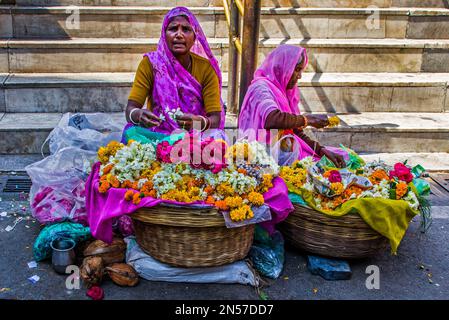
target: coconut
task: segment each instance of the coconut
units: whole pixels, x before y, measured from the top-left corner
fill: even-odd
[[[83,260],[82,268],[81,266],[80,276],[83,280],[88,288],[89,288],[100,283],[102,279],[104,272],[104,265],[103,261],[101,257],[88,257]]]
[[[131,287],[137,285],[139,281],[139,277],[137,273],[133,267],[125,263],[115,263],[105,268],[108,274],[112,281],[118,285],[123,286],[129,286]]]
[[[125,260],[125,256],[126,246],[125,242],[120,238],[114,237],[112,242],[110,245],[100,240],[97,240],[89,244],[87,248],[84,251],[84,257],[93,256],[97,256],[102,258],[105,265],[122,262]]]

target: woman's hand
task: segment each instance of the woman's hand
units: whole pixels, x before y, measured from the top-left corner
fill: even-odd
[[[195,124],[195,129],[201,130],[202,129],[206,126],[206,123],[204,123],[205,119],[205,117],[197,116],[199,115],[188,114],[184,114],[184,115],[176,117],[176,120],[180,128],[190,131],[194,126]]]
[[[140,109],[140,110],[133,112],[132,116],[134,121],[138,123],[139,123],[140,126],[148,128],[158,126],[161,124],[161,119],[154,114],[154,113],[149,110],[145,109]]]
[[[327,115],[323,114],[307,114],[309,115],[305,115],[308,125],[309,125],[315,128],[320,129],[318,128],[323,128],[329,125],[329,123]]]
[[[337,168],[342,168],[346,167],[346,163],[344,159],[340,154],[336,153],[335,153],[324,147],[325,148],[322,148],[320,152],[320,156],[325,156],[335,164]]]

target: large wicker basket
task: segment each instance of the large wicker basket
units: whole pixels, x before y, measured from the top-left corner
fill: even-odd
[[[174,266],[187,267],[200,267],[224,265],[242,259],[246,257],[253,242],[254,230],[254,225],[235,228],[226,228],[223,216],[214,208],[205,208],[180,207],[163,205],[150,208],[142,208],[131,215],[136,236],[136,240],[144,252],[163,262]]]
[[[365,222],[358,214],[349,214],[339,217],[334,217],[328,216],[308,207],[299,205],[295,205],[295,209],[283,223],[281,223],[280,228],[287,242],[300,249],[312,253],[329,257],[350,259],[365,258],[375,255],[378,251],[387,247],[388,243],[388,239],[378,233],[369,226]]]

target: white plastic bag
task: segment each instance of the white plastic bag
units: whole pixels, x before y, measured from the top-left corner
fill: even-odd
[[[135,268],[139,276],[147,280],[156,281],[199,283],[238,283],[257,287],[259,283],[258,278],[253,270],[248,265],[245,261],[238,261],[231,264],[216,267],[184,268],[174,267],[163,263],[153,258],[141,250],[133,236],[125,238],[125,242],[127,243],[126,262]]]
[[[295,135],[287,134],[289,135],[282,136],[275,144],[272,148],[271,153],[272,157],[277,161],[280,166],[289,166],[295,161],[299,159],[301,154],[301,146],[297,139]],[[283,141],[293,141],[289,145],[291,151],[284,151],[281,146]]]
[[[100,146],[106,145],[112,140],[120,141],[123,129],[126,123],[125,118],[119,120],[106,113],[78,113],[74,114],[70,113],[65,113],[58,124],[51,132],[43,144],[42,150],[48,140],[49,144],[50,153],[53,154],[59,150],[66,147],[73,146],[83,150],[97,151]]]
[[[25,169],[32,181],[32,187],[30,193],[30,203],[32,215],[42,224],[46,224],[68,220],[71,221],[86,224],[87,220],[85,205],[85,182],[88,176],[92,164],[96,157],[96,152],[83,150],[73,147],[69,147],[62,149],[38,162],[28,165]]]

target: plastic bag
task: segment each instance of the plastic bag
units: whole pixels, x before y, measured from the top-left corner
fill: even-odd
[[[231,219],[229,211],[225,211],[224,210],[223,215],[225,222],[227,228],[234,228],[252,224],[260,223],[261,222],[268,221],[272,219],[270,207],[265,204],[259,207],[253,206],[251,208],[254,214],[254,217],[250,219],[246,219],[243,221],[236,222]]]
[[[59,223],[47,226],[42,230],[36,239],[33,248],[33,253],[35,261],[41,261],[51,256],[52,250],[50,245],[53,240],[57,238],[66,238],[74,240],[76,243],[87,240],[91,237],[90,228],[84,226],[80,224],[68,222]]]
[[[182,282],[195,283],[237,283],[254,286],[258,286],[259,282],[258,278],[254,272],[245,261],[238,261],[231,264],[215,267],[183,268],[170,266],[155,259],[143,252],[137,243],[134,237],[128,237],[124,239],[127,244],[126,263],[130,264],[138,272],[139,276],[147,280],[156,281]]]
[[[85,182],[88,176],[92,163],[96,157],[96,152],[82,150],[74,147],[67,147],[59,150],[54,154],[47,157],[42,160],[27,166],[25,169],[32,181],[32,186],[30,192],[30,205],[32,215],[42,224],[60,222],[66,220],[87,224],[87,215],[85,205]]]
[[[56,128],[53,129],[42,146],[42,150],[48,140],[51,155],[63,148],[73,146],[83,150],[97,151],[100,146],[106,145],[113,140],[120,141],[123,128],[126,123],[125,118],[119,120],[110,116],[109,114],[101,113],[91,113],[93,114],[79,113],[75,114],[69,113],[65,113],[61,119]]]
[[[299,142],[297,141],[295,136],[289,134],[281,137],[275,144],[272,149],[271,154],[273,158],[277,160],[277,161],[280,166],[289,166],[295,161],[299,159],[301,154],[301,147]],[[287,143],[287,147],[290,151],[283,150],[282,143]]]
[[[269,278],[274,279],[278,278],[282,272],[285,259],[284,254],[284,240],[282,234],[278,231],[276,231],[270,236],[268,232],[260,226],[256,226],[253,245],[250,250],[249,256],[256,270],[262,275]]]

